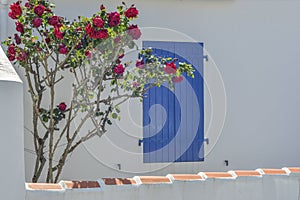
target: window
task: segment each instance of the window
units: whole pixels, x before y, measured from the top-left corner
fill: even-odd
[[[204,153],[202,145],[204,140],[204,104],[203,73],[203,43],[181,42],[171,42],[143,41],[143,48],[152,47],[154,54],[165,57],[177,57],[179,62],[186,62],[192,64],[196,70],[194,79],[186,76],[183,82],[176,84],[174,91],[169,90],[166,86],[151,88],[143,102],[143,157],[144,163],[177,162],[195,162],[204,160]]]

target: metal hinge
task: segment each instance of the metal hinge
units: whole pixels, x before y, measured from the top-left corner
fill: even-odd
[[[139,139],[138,142],[138,146],[141,146],[142,142],[143,144],[143,139]]]
[[[208,55],[204,55],[203,58],[207,63],[209,60],[209,56]]]
[[[204,142],[208,145],[209,143],[209,138],[204,138]]]

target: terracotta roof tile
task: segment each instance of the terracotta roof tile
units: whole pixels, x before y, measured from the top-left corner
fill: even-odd
[[[170,174],[166,176],[136,176],[132,178],[103,178],[98,181],[61,181],[60,184],[33,183],[27,183],[26,186],[28,190],[58,190],[71,189],[94,188],[99,188],[104,185],[128,185],[151,184],[170,184],[174,181],[181,181],[200,180],[205,181],[205,179],[221,178],[228,179],[234,179],[237,177],[261,177],[264,175],[290,175],[290,173],[300,173],[300,167],[289,167],[291,168],[273,169],[267,169],[245,170],[238,170],[226,172],[201,172],[198,174]]]
[[[65,185],[67,189],[71,189],[88,188],[100,188],[100,186],[98,182],[96,181],[62,181]]]
[[[269,175],[286,175],[287,174],[285,170],[281,169],[261,169],[264,174]]]
[[[292,167],[287,169],[292,173],[300,173],[300,168]]]
[[[174,179],[175,180],[201,180],[203,179],[200,175],[192,174],[170,174]]]
[[[203,172],[203,174],[204,174],[206,178],[233,178],[233,177],[230,173],[226,172]]]
[[[171,183],[170,179],[164,176],[139,176],[140,180],[142,184],[149,184],[164,183]]]
[[[136,181],[134,179],[130,178],[103,178],[104,183],[107,185],[123,185],[132,184],[136,184]]]
[[[237,171],[233,171],[238,177],[253,176],[261,176],[261,175],[258,171],[252,170],[235,170]]]
[[[29,183],[27,184],[28,188],[29,188],[33,190],[59,190],[63,189],[61,185],[57,184],[43,183]]]

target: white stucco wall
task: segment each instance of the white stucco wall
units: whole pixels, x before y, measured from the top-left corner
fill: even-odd
[[[212,142],[205,148],[210,150],[204,162],[175,164],[165,167],[159,164],[142,164],[142,148],[137,145],[137,138],[142,136],[141,128],[131,123],[141,124],[141,107],[129,106],[131,117],[123,117],[119,127],[115,127],[106,138],[96,139],[76,151],[68,161],[62,178],[75,179],[94,179],[99,177],[120,176],[127,176],[132,172],[157,174],[180,173],[185,172],[194,173],[201,170],[212,171],[226,171],[230,169],[251,169],[261,167],[299,166],[298,153],[300,149],[298,142],[300,138],[299,131],[300,97],[299,93],[300,87],[299,73],[300,27],[295,23],[300,16],[298,9],[300,5],[300,1],[288,0],[284,1],[278,0],[271,1],[263,0],[218,0],[212,1],[198,0],[151,0],[142,0],[138,1],[127,1],[129,6],[133,2],[140,10],[140,16],[137,22],[141,27],[156,27],[172,29],[187,35],[197,41],[202,41],[216,64],[224,81],[226,93],[226,119],[224,127],[217,143]],[[79,15],[89,15],[98,9],[100,1],[92,0],[86,1],[72,0],[56,1],[58,14],[73,18]],[[30,181],[32,170],[32,163],[33,155],[26,151],[26,178]],[[29,98],[25,96],[25,126],[30,127],[30,103]],[[210,60],[205,69],[208,81],[211,85],[217,72],[207,66],[214,66]],[[31,148],[31,137],[29,132],[25,130],[25,148]],[[112,10],[119,1],[101,1]],[[168,32],[157,36],[157,40],[170,40]],[[206,112],[209,110],[210,94],[206,89]],[[210,113],[206,113],[206,131],[210,120]],[[10,20],[9,32],[12,33],[13,24]],[[218,136],[216,132],[207,136],[211,138]],[[229,166],[225,166],[224,160],[229,160]],[[118,170],[118,164],[121,164],[121,170]]]
[[[2,195],[1,199],[10,199],[23,200],[25,197],[25,188],[24,181],[25,183],[24,156],[24,129],[23,106],[23,86],[22,82],[16,73],[14,69],[6,57],[1,47],[0,48],[0,132],[1,136],[0,145],[0,160],[1,158],[0,172],[1,181],[0,188],[0,192]]]

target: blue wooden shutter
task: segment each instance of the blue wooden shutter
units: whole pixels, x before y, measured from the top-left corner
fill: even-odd
[[[155,87],[150,89],[146,97],[143,101],[143,155],[144,163],[175,162],[189,162],[204,161],[203,143],[204,139],[204,108],[203,67],[203,43],[179,42],[171,42],[143,41],[143,48],[151,47],[154,54],[164,57],[169,57],[178,58],[180,62],[186,62],[192,64],[196,70],[194,79],[186,76],[184,81],[175,85],[174,91],[169,90],[166,85],[159,87]]]

